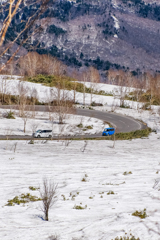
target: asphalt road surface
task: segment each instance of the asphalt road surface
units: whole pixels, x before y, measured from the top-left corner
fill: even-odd
[[[114,127],[116,128],[116,132],[129,132],[146,128],[146,125],[145,125],[139,121],[134,119],[133,118],[118,114],[110,112],[105,112],[94,110],[85,109],[77,108],[75,114],[83,116],[93,117],[109,123]],[[48,112],[48,106],[42,105],[37,105],[34,110],[37,111],[44,112]],[[31,136],[26,135],[26,136],[13,135],[8,137],[10,138],[8,139],[31,139]],[[86,138],[100,137],[102,136],[102,132],[99,132],[101,133],[86,135],[88,134],[82,135]],[[6,109],[10,109],[10,106],[2,105],[1,104],[0,108]],[[6,139],[7,136],[1,135],[0,134],[0,139]],[[16,106],[11,106],[11,109],[18,109],[18,107]],[[64,137],[60,137],[61,139],[64,138],[71,138],[66,136]],[[59,137],[53,137],[53,139],[57,139]],[[78,138],[83,136],[77,136],[75,137]]]

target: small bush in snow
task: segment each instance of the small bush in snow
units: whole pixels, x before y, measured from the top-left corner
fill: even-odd
[[[31,140],[27,143],[30,144],[34,144],[34,140]]]
[[[77,127],[82,128],[83,128],[83,124],[81,123],[77,125]]]
[[[116,194],[112,191],[110,191],[106,194],[109,195]]]
[[[14,114],[14,112],[10,111],[9,111],[5,113],[4,112],[3,116],[8,119],[15,119]]]
[[[33,191],[39,190],[40,189],[32,186],[29,186],[29,189]]]
[[[93,129],[93,126],[89,126],[91,125],[87,126],[86,125],[86,129]]]
[[[136,212],[132,213],[132,216],[136,216],[141,218],[142,219],[147,217],[146,210],[145,208],[143,211],[134,211]]]
[[[129,172],[125,171],[123,174],[124,175],[128,175],[133,173],[130,171]]]
[[[120,236],[120,237],[116,237],[114,240],[141,240],[140,239],[133,236],[131,233],[130,236],[124,236],[124,237],[122,237]],[[113,240],[113,239],[112,240]]]
[[[8,200],[8,204],[7,202],[6,206],[14,206],[16,204],[20,205],[21,203],[26,204],[24,203],[39,201],[43,199],[36,197],[38,196],[34,196],[29,193],[25,194],[21,194],[19,197],[17,196],[10,200]]]
[[[61,238],[57,235],[51,235],[49,238],[49,240],[59,240]]]
[[[64,196],[62,193],[61,197],[62,195],[64,202],[66,199],[65,194]]]
[[[87,207],[87,205],[86,205],[83,207],[79,205],[75,205],[73,208],[73,209],[82,210],[86,209]]]
[[[87,182],[88,181],[87,177],[88,179],[88,175],[86,173],[85,175],[82,179],[81,181],[83,182]]]
[[[92,102],[91,105],[92,106],[103,106],[103,104],[101,103]],[[103,93],[103,95],[104,95],[104,94]]]

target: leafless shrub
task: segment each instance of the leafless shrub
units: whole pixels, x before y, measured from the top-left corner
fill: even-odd
[[[11,64],[17,54],[21,49],[22,46],[31,38],[37,33],[41,31],[42,31],[42,24],[40,24],[40,20],[38,25],[34,23],[41,18],[40,17],[45,11],[48,7],[49,0],[34,0],[30,1],[24,0],[16,0],[18,1],[12,0],[9,0],[5,1],[1,1],[1,7],[5,9],[5,15],[6,15],[4,19],[1,23],[0,38],[0,58],[4,57],[7,52],[13,48],[14,49],[11,55],[5,64],[0,65],[0,72],[2,72],[6,67],[6,65]],[[10,41],[8,45],[4,44],[6,36],[7,31],[10,26],[11,23],[16,17],[17,12],[22,11],[23,14],[23,9],[22,4],[23,6],[27,5],[29,7],[31,4],[33,8],[36,8],[36,12],[33,12],[29,18],[23,23],[25,24],[24,29],[17,34],[12,41]],[[20,42],[19,46],[18,44],[15,50],[13,47],[18,39]]]
[[[36,131],[38,127],[38,122],[37,122],[33,119],[33,120],[30,124],[31,129],[32,131],[32,135],[35,131],[36,133]]]
[[[43,181],[42,188],[40,190],[40,194],[42,201],[42,205],[41,210],[45,215],[45,220],[47,221],[49,220],[48,213],[49,215],[49,211],[53,206],[56,203],[57,199],[57,189],[58,185],[52,181],[47,179],[48,178],[44,178]]]
[[[47,239],[52,240],[60,240],[60,239],[59,235],[54,234],[54,235],[49,236],[49,238]]]
[[[24,81],[20,81],[18,85],[18,101],[17,103],[19,107],[19,116],[22,116],[23,115],[26,108],[27,102],[27,96],[29,92],[29,88],[26,86]]]
[[[14,143],[14,150],[13,148],[14,154],[16,152],[17,144],[19,143],[15,142],[17,143]]]
[[[60,61],[53,57],[45,54],[43,55],[41,55],[35,52],[30,52],[25,56],[23,57],[19,60],[20,68],[23,73],[23,75],[31,77],[37,76],[35,75],[39,74],[56,75],[60,75],[64,73],[65,71],[65,66]]]
[[[65,148],[69,146],[71,144],[72,140],[70,139],[67,139],[61,143],[63,144],[64,142]]]
[[[65,91],[65,89],[61,89],[60,86],[57,86],[57,88],[52,88],[50,94],[51,104],[49,108],[50,108],[50,112],[54,112],[56,116],[57,116],[59,120],[59,124],[63,124],[67,116],[72,113],[72,115],[75,111],[75,109],[73,107],[73,102],[70,97],[70,95],[68,91]]]
[[[89,70],[90,88],[91,90],[90,96],[91,96],[90,102],[90,106],[93,101],[93,92],[99,90],[97,89],[98,85],[99,84],[96,84],[100,82],[100,78],[99,71],[93,67],[90,67]]]
[[[30,112],[28,111],[24,111],[22,117],[24,124],[24,130],[23,130],[25,134],[26,130],[26,126],[28,119],[30,116]]]
[[[83,153],[85,151],[88,144],[88,143],[85,139],[84,144],[84,146],[80,149]]]

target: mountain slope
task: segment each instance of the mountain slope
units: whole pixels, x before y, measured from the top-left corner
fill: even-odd
[[[28,50],[35,48],[40,53],[49,53],[56,56],[70,66],[75,66],[77,67],[93,65],[103,71],[107,70],[111,67],[119,69],[120,68],[134,70],[139,69],[142,71],[154,70],[153,71],[160,70],[160,15],[160,7],[155,1],[127,0],[104,0],[98,1],[94,0],[90,1],[77,0],[76,2],[62,1],[58,1],[54,3],[51,1],[48,9],[36,23],[38,25],[43,22],[42,31],[35,36],[25,47]],[[23,27],[23,20],[29,17],[33,9],[27,8],[27,5],[22,13],[20,10],[10,28],[7,36],[8,40],[12,38],[13,34],[17,34]]]

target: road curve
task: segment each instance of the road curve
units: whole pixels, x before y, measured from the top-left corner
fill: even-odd
[[[116,132],[129,132],[146,128],[146,125],[145,125],[139,121],[127,116],[110,112],[104,112],[96,110],[91,110],[87,109],[77,108],[76,110],[76,114],[78,115],[92,117],[96,118],[100,120],[108,122],[116,128]],[[48,112],[48,106],[42,105],[36,105],[34,110],[37,111],[44,112]],[[13,135],[8,137],[11,139],[31,139],[31,136],[19,136]],[[7,109],[18,109],[18,107],[16,106],[1,105],[0,108]],[[84,135],[87,139],[87,137],[91,138],[96,137],[101,137],[102,135],[101,131],[100,133],[89,135]],[[2,135],[0,135],[0,139],[6,139],[6,136]],[[56,137],[52,139],[57,139],[57,137]],[[78,137],[82,137],[80,136],[75,136]]]
[[[110,123],[116,128],[116,132],[129,132],[146,128],[146,125],[145,125],[139,121],[127,116],[110,112],[104,112],[95,110],[77,109],[77,114],[79,115],[93,117],[97,118],[103,121],[106,121]]]

